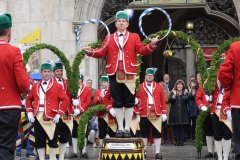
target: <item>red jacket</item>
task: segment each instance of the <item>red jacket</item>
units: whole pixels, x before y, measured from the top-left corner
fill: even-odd
[[[69,113],[73,114],[73,112],[71,111],[73,111],[71,103],[72,99],[71,101],[72,97],[71,99],[71,94],[68,88],[68,80],[67,80],[63,78],[62,77],[63,84],[63,88],[65,92],[68,97],[70,103],[67,108],[67,113],[71,114]],[[54,81],[58,83],[56,78],[53,78]]]
[[[201,109],[202,105],[203,106],[209,107],[210,106],[210,102],[209,104],[208,101],[207,102],[205,95],[206,97],[206,94],[203,89],[201,84],[200,86],[199,84],[199,87],[195,96],[195,102],[199,109]]]
[[[100,97],[101,89],[99,89],[95,91],[94,99],[93,101],[94,105],[103,104],[105,105],[107,110],[110,110],[112,107],[112,100],[110,94],[110,89],[108,89],[103,98]],[[102,118],[105,116],[105,112],[101,111],[99,112],[97,112],[96,115],[97,117]]]
[[[129,74],[133,74],[136,75],[137,73],[138,62],[137,61],[137,53],[138,53],[143,56],[149,54],[155,50],[155,48],[150,44],[143,46],[140,39],[139,35],[135,33],[131,33],[127,31],[126,32],[122,49],[123,53],[123,66],[125,73]],[[98,58],[104,57],[102,56],[107,56],[107,58],[106,71],[107,75],[114,75],[116,72],[118,65],[119,59],[118,61],[119,54],[118,35],[116,31],[115,33],[110,35],[110,40],[106,48],[98,52],[90,52],[86,55],[93,57]],[[103,43],[104,44],[106,43],[107,39],[107,37],[106,37]]]
[[[211,114],[213,114],[215,112],[217,105],[221,105],[221,109],[220,109],[222,113],[227,114],[225,113],[229,110],[231,110],[230,105],[230,91],[226,90],[224,90],[223,94],[223,98],[221,103],[218,102],[218,100],[220,92],[221,84],[219,80],[218,80],[215,86],[215,89],[213,95],[213,102],[211,108]]]
[[[161,85],[155,82],[153,82],[153,98],[156,115],[167,114],[166,108],[165,97],[163,89]],[[140,86],[140,91],[138,92],[136,97],[138,98],[139,102],[139,111],[135,109],[136,114],[137,113],[139,112],[141,117],[147,117],[148,115],[148,106],[149,108],[148,101],[148,92],[146,87],[146,83],[144,81]]]
[[[27,74],[23,65],[22,55],[21,54],[19,49],[11,45],[4,41],[0,40],[0,70],[1,74],[0,83],[0,110],[15,109],[21,109],[21,93],[27,93],[29,89],[30,85],[29,78]]]
[[[69,104],[69,100],[61,85],[53,81],[51,78],[47,88],[45,96],[45,99],[44,110],[46,117],[53,119],[57,113],[58,114],[61,115],[65,113]],[[32,89],[28,95],[27,94],[26,103],[26,112],[33,112],[33,114],[35,117],[37,113],[39,108],[40,94],[40,85],[42,82],[43,81],[39,81],[39,82],[33,85]]]
[[[77,98],[79,99],[80,105],[75,108],[79,109],[81,113],[87,110],[89,107],[91,103],[91,92],[90,88],[87,87],[82,84],[82,86],[79,92],[78,91],[78,96]],[[69,110],[70,114],[74,114],[73,113],[75,107],[73,106],[72,105],[72,110]]]
[[[230,48],[227,54],[227,56],[223,64],[220,65],[219,75],[219,79],[224,89],[231,90],[230,95],[230,104],[231,108],[236,108],[240,109],[240,99],[238,96],[240,92],[240,81],[239,76],[240,78],[240,46],[240,41],[239,41],[232,43],[230,46]]]

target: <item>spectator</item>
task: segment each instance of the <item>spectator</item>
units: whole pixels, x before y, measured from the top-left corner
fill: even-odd
[[[93,79],[87,79],[86,83],[86,87],[89,87],[91,91],[91,105],[93,105],[93,101],[96,89],[92,88],[93,81],[91,80]]]
[[[184,80],[177,80],[173,89],[170,96],[169,101],[171,104],[171,106],[169,116],[169,124],[172,125],[173,125],[174,132],[176,140],[176,145],[179,146],[183,146],[185,135],[185,130],[186,126],[189,122],[188,121],[188,111],[187,107],[188,97],[188,93],[186,89],[184,91],[185,85],[186,84],[182,81]]]
[[[196,121],[198,113],[198,108],[195,102],[195,96],[198,88],[198,84],[196,79],[192,79],[190,82],[189,87],[188,100],[189,117],[190,129],[192,142],[193,141],[195,140],[195,131]]]

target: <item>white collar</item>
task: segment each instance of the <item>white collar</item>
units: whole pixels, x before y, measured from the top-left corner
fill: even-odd
[[[120,31],[117,32],[119,37],[120,34],[123,34],[125,37],[126,30],[123,32],[118,32]]]
[[[49,83],[50,81],[50,79],[46,81],[42,80],[42,84],[41,82],[42,86],[44,82],[48,82],[47,83],[46,87]]]

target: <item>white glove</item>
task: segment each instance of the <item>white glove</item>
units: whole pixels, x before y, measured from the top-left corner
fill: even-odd
[[[201,111],[207,111],[207,107],[206,106],[202,106],[201,109]]]
[[[233,121],[232,120],[231,110],[229,110],[226,112],[227,118],[229,121]]]
[[[74,115],[73,113],[74,117],[75,117],[79,115],[80,114],[80,110],[78,109],[74,109]]]
[[[109,111],[112,116],[115,117],[116,117],[116,114],[114,108],[111,108]]]
[[[212,95],[208,96],[209,95],[205,95],[206,101],[212,101]]]
[[[139,102],[138,98],[136,96],[135,98],[135,104],[136,106]]]
[[[78,106],[79,104],[79,100],[77,99],[72,99],[72,103],[74,106]]]
[[[161,118],[162,116],[162,122],[165,122],[167,119],[167,115],[166,114],[162,114]]]
[[[34,116],[33,118],[33,114],[34,113],[30,112],[28,113],[27,113],[29,121],[30,122],[32,122],[32,124],[35,120]]]
[[[26,99],[23,99],[22,101],[22,105],[25,106],[26,104]]]
[[[57,115],[53,118],[53,122],[55,123],[58,123],[61,116],[59,114],[55,114]]]

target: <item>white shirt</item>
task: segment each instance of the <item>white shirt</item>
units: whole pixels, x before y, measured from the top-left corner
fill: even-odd
[[[63,78],[56,78],[55,76],[55,78],[57,82],[57,83],[62,85],[63,89],[65,89],[64,86],[63,82]],[[60,82],[60,80],[61,80],[61,81]]]
[[[123,33],[119,32],[118,31],[118,36],[119,44],[122,48],[124,42],[124,38],[126,31],[122,32]],[[120,48],[119,49],[119,60],[123,60],[123,54]],[[121,33],[122,34],[124,35],[120,37],[119,37]]]
[[[146,83],[147,88],[150,91],[150,93],[147,91],[147,94],[148,94],[148,104],[154,104],[152,95],[151,94],[153,94],[153,83],[151,83],[151,85],[149,86],[147,85],[147,83]],[[151,93],[151,94],[150,93]]]
[[[41,86],[42,84],[42,88],[41,87],[40,85],[39,90],[39,103],[40,105],[44,105],[45,103],[45,95],[43,91],[44,90],[46,93],[47,87],[49,84],[50,80],[46,81],[42,81]],[[39,110],[40,111],[44,111],[44,108],[40,107]],[[47,82],[47,84],[43,84],[45,82]],[[43,88],[43,90],[42,89]]]
[[[80,85],[78,91],[78,96],[79,98],[81,93],[82,87],[83,85]]]

